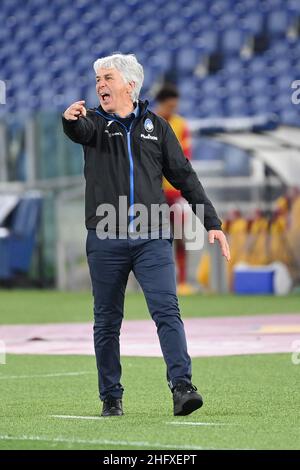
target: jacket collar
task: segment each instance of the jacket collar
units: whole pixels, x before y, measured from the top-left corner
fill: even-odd
[[[136,118],[138,119],[144,115],[147,110],[149,103],[147,100],[143,101],[142,100],[138,100],[139,112],[139,116]],[[115,117],[110,114],[105,112],[101,106],[100,104],[95,110],[99,112],[102,116],[108,120],[116,119]]]

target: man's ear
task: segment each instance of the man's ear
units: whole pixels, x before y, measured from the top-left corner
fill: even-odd
[[[128,83],[129,87],[127,91],[129,95],[130,94],[131,94],[132,91],[135,87],[135,82],[133,81],[129,82]]]

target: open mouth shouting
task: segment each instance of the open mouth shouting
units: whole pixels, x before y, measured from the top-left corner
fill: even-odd
[[[100,101],[102,105],[108,105],[111,101],[111,97],[110,93],[106,92],[101,92],[100,95]]]

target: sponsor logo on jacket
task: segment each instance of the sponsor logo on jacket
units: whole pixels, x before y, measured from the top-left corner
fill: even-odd
[[[103,131],[108,134],[109,137],[117,136],[118,135],[123,136],[122,132],[117,132],[111,133],[107,130]]]
[[[158,139],[158,137],[157,136],[153,136],[149,134],[146,135],[142,133],[140,136],[141,137],[144,139],[154,140],[157,141]]]

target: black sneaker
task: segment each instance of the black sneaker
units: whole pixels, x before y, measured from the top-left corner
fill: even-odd
[[[183,381],[177,383],[173,390],[174,416],[183,416],[188,415],[203,405],[203,400],[201,396],[197,392],[197,388],[193,385]]]
[[[102,411],[101,416],[105,417],[112,416],[119,416],[123,415],[122,403],[121,399],[114,398],[109,396],[103,402],[103,407]]]

